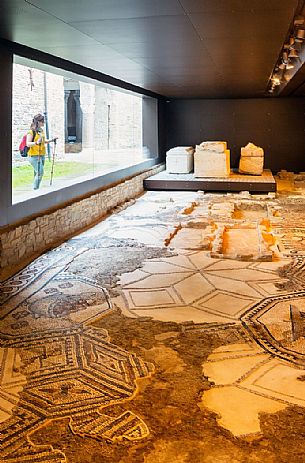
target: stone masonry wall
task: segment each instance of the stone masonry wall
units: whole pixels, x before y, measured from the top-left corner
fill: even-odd
[[[83,148],[88,148],[99,150],[125,148],[140,148],[142,144],[142,99],[133,95],[80,81],[79,82],[81,107],[83,116]],[[19,163],[27,161],[20,157],[18,149],[22,137],[29,129],[33,116],[38,113],[44,113],[47,109],[50,137],[58,136],[57,150],[57,157],[61,159],[65,157],[65,104],[64,93],[65,85],[63,77],[54,73],[44,72],[35,68],[31,68],[15,63],[13,78],[13,106],[12,141],[13,159]],[[46,103],[44,97],[45,87],[47,98]]]
[[[142,134],[141,130],[142,124],[142,109],[141,111],[142,102],[141,98],[134,97],[133,95],[115,92],[112,91],[110,109],[110,128],[109,126],[110,141],[109,148],[112,149],[134,147],[138,147],[142,146]]]
[[[22,136],[28,131],[34,115],[44,111],[43,73],[42,71],[30,69],[22,65],[14,64],[13,83],[13,110],[12,133],[12,144],[13,150],[17,150]]]
[[[35,114],[45,112],[44,87],[44,78],[46,77],[48,118],[51,137],[58,136],[58,152],[64,152],[64,102],[63,77],[49,73],[44,74],[41,70],[26,67],[18,64],[14,64],[13,85],[13,109],[12,132],[12,146],[13,152],[18,152],[19,144],[24,134],[29,130],[32,119]]]
[[[110,104],[111,90],[103,87],[96,86],[95,93],[95,102],[96,100],[94,123],[94,149],[97,150],[105,149],[109,149],[109,140],[108,138],[110,134],[108,124],[109,111],[108,107]]]
[[[64,82],[62,77],[58,75],[50,73],[46,73],[47,83],[47,96],[48,114],[49,138],[58,137],[57,147],[57,151],[58,155],[64,152],[64,141],[65,137],[64,126],[65,121],[64,100]],[[51,150],[54,148],[52,143]]]
[[[28,262],[33,258],[77,233],[83,229],[95,223],[115,207],[122,204],[127,201],[136,197],[144,191],[143,184],[144,179],[164,169],[164,165],[161,165],[144,172],[107,189],[83,199],[77,201],[67,206],[34,218],[25,223],[0,230],[0,277],[4,275],[9,268],[20,268],[23,262]]]

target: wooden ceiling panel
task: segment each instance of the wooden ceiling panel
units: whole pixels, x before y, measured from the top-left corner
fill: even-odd
[[[52,44],[52,48],[63,47],[68,43],[73,43],[75,49],[81,46],[95,46],[96,42],[94,39],[84,34],[80,34],[73,28],[63,23],[53,21],[55,22],[46,24],[41,22],[30,28],[22,24],[17,25],[13,30],[12,37],[12,41],[25,44],[30,47],[43,51]]]
[[[80,45],[76,47],[70,44],[68,45],[61,46],[50,44],[48,46],[44,46],[43,49],[45,52],[74,62],[80,64],[84,64],[87,59],[97,60],[101,58],[106,61],[109,60],[117,61],[122,59],[123,57],[121,54],[112,49],[107,46],[101,45],[94,41],[94,45]]]
[[[272,11],[248,12],[212,13],[206,13],[190,14],[189,17],[201,38],[228,39],[231,43],[232,47],[238,46],[237,40],[248,40],[246,39],[257,40],[258,36],[265,40],[265,46],[269,46],[268,39],[274,40],[275,38],[283,42],[287,33],[287,22],[289,24],[293,17],[293,10],[289,16],[286,10],[279,10],[276,14]]]
[[[30,31],[34,29],[36,25],[42,29],[49,26],[50,22],[50,17],[43,11],[35,9],[28,4],[19,0],[2,0],[0,4],[0,36],[9,40],[14,40],[16,36],[16,31],[19,30],[29,35]]]
[[[160,92],[160,93],[165,95],[170,98],[181,98],[181,91],[183,87],[183,99],[184,98],[199,98],[210,99],[227,98],[227,89],[225,88],[222,89],[218,87],[217,89],[215,86],[215,81],[214,84],[206,87],[206,90],[203,97],[202,90],[202,85],[184,85],[178,88],[178,90],[169,88],[166,93]]]
[[[180,15],[184,14],[183,8],[178,0],[97,0],[75,0],[71,1],[67,0],[61,2],[54,0],[31,0],[32,4],[57,17],[59,17],[66,22],[117,19],[128,19],[155,16]]]
[[[298,0],[287,0],[283,1],[279,0],[218,0],[180,0],[182,7],[189,13],[225,13],[234,11],[237,12],[250,12],[267,11],[290,10],[294,10],[298,4]]]
[[[192,34],[191,36],[177,37],[171,40],[164,41],[155,36],[154,41],[136,42],[123,42],[109,43],[108,46],[119,53],[130,58],[147,60],[154,59],[167,60],[173,57],[179,57],[184,58],[188,56],[201,57],[206,51],[200,39]]]
[[[261,61],[266,58],[270,64],[270,59],[276,59],[283,43],[283,41],[281,44],[278,38],[267,39],[263,37],[258,36],[254,39],[248,38],[244,38],[237,41],[233,40],[225,40],[222,38],[205,38],[202,42],[210,56],[214,59],[220,60],[224,62],[237,58],[241,56],[244,60],[247,56],[250,60],[254,58]]]
[[[160,94],[159,90],[159,86],[155,84],[157,76],[150,72],[142,69],[140,71],[124,70],[117,70],[116,73],[117,78],[125,81],[132,84]],[[109,75],[111,75],[110,73],[109,71]],[[168,82],[168,86],[170,85]],[[166,93],[163,94],[166,95]]]
[[[83,45],[92,45],[96,44],[94,39],[84,34],[80,34],[77,30],[40,9],[34,7],[30,4],[22,0],[1,0],[0,15],[0,37],[38,49],[43,50],[45,46],[63,46],[69,43],[76,47]]]
[[[299,0],[63,0],[0,0],[0,37],[43,51],[148,89],[167,96],[187,98],[222,98],[267,96],[266,87],[286,37]],[[305,74],[301,68],[285,91],[290,94],[298,88],[298,95],[305,95]]]
[[[304,97],[305,95],[305,75],[304,77],[304,83],[301,85],[300,86],[294,93],[295,96],[299,96]]]
[[[153,43],[157,42],[157,46],[168,41],[174,41],[178,36],[196,37],[196,33],[192,25],[186,16],[164,16],[113,20],[91,21],[72,22],[70,23],[74,28],[87,35],[104,44],[109,44],[119,42],[149,42]]]
[[[213,74],[207,74],[209,75],[202,74],[202,75],[201,79],[200,76],[191,74],[186,76],[187,75],[181,75],[177,74],[172,76],[169,80],[170,83],[174,85],[181,85],[186,87],[189,86],[193,86],[191,85],[197,86],[202,85],[202,81],[204,78],[205,82],[205,84],[208,88],[212,85],[216,86],[215,85],[215,80],[218,79],[221,83],[221,78],[215,73]]]
[[[198,55],[193,54],[181,56],[171,56],[165,59],[164,57],[150,58],[135,58],[134,61],[142,65],[147,68],[154,70],[162,70],[168,72],[168,73],[179,72],[187,74],[191,71],[200,74],[200,70],[205,69],[208,71],[210,70],[214,72],[216,67],[213,61],[204,49],[202,54]]]

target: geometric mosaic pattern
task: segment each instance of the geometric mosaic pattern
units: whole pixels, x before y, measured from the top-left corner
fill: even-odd
[[[109,417],[100,413],[98,420],[95,416],[99,408],[125,400],[135,393],[136,379],[149,376],[153,371],[153,366],[145,363],[139,358],[111,344],[105,331],[88,328],[70,329],[67,334],[53,332],[53,338],[48,341],[43,335],[35,337],[31,342],[26,337],[26,347],[22,347],[23,341],[22,335],[16,343],[22,359],[24,375],[27,379],[23,387],[23,392],[18,402],[17,412],[11,415],[9,407],[7,411],[7,419],[0,425],[2,440],[1,456],[18,455],[20,445],[32,429],[42,425],[46,419],[53,419],[66,416],[72,418],[71,428],[74,432],[99,438],[106,437],[113,440],[125,438],[142,438],[149,433],[143,421],[131,413],[118,417]]]
[[[302,380],[304,369],[297,369],[287,363],[273,358],[257,345],[241,344],[236,345],[232,344],[215,350],[203,365],[203,372],[215,386],[202,395],[201,407],[206,407],[218,414],[217,420],[220,425],[229,430],[236,436],[257,434],[261,431],[259,416],[260,412],[273,413],[282,410],[291,405],[305,406],[305,384]]]
[[[65,461],[65,455],[51,448],[40,448],[29,444],[30,435],[50,420],[69,417],[71,430],[76,434],[112,441],[144,439],[150,432],[141,418],[128,411],[118,416],[109,416],[101,409],[129,399],[137,392],[137,379],[152,375],[154,369],[153,365],[145,362],[135,355],[117,347],[111,343],[105,330],[93,328],[88,325],[93,320],[106,315],[112,311],[111,301],[107,290],[86,276],[69,275],[65,270],[68,263],[81,253],[71,247],[60,252],[52,252],[32,263],[27,269],[3,283],[0,336],[0,430],[2,443],[0,456],[10,463],[31,461],[44,462]]]
[[[265,297],[280,292],[276,285],[285,281],[278,276],[276,269],[284,263],[251,262],[230,261],[226,259],[218,260],[208,257],[206,252],[202,251],[186,252],[182,255],[145,262],[142,268],[132,273],[122,275],[120,281],[122,289],[122,296],[114,301],[127,316],[149,316],[156,320],[182,322],[191,321],[198,323],[223,323],[234,322],[239,323],[239,317],[250,307]]]
[[[301,291],[288,294],[270,297],[253,306],[250,310],[241,317],[244,326],[249,332],[259,345],[263,347],[265,351],[281,359],[286,360],[300,367],[305,368],[305,319],[304,315],[305,309],[305,291]]]
[[[289,291],[299,291],[305,288],[305,260],[303,255],[297,255],[292,258],[290,262],[284,267],[284,271],[286,280],[278,285],[279,289]]]
[[[6,421],[10,416],[14,407],[18,402],[20,393],[21,393],[26,382],[26,377],[19,372],[21,359],[19,355],[16,351],[16,349],[8,348],[0,348],[0,401],[1,405],[0,412],[0,423]]]
[[[280,206],[274,201],[247,209],[246,201],[239,203],[234,199],[226,202],[216,202],[209,208],[199,202],[191,209],[191,213],[183,227],[177,227],[169,244],[178,252],[178,256],[146,261],[142,268],[132,273],[120,275],[121,297],[112,300],[129,317],[149,317],[156,320],[181,323],[191,329],[209,332],[217,326],[223,328],[242,325],[253,342],[249,351],[249,345],[241,345],[241,354],[225,350],[221,358],[214,361],[210,357],[204,366],[204,373],[216,385],[202,395],[202,406],[209,408],[219,415],[218,423],[237,435],[260,433],[259,412],[274,412],[282,410],[288,405],[305,406],[302,398],[305,394],[304,383],[305,355],[305,294],[304,247],[303,242],[304,228],[298,228],[295,239],[290,223],[285,226],[280,216]],[[269,228],[274,231],[278,247],[276,259],[270,262],[254,262],[255,259],[238,260],[210,258],[209,243],[211,232],[209,219],[227,222],[231,216],[233,224],[249,221],[255,224],[255,213],[259,224],[263,218]],[[223,375],[224,384],[217,383],[218,375]],[[248,412],[243,421],[242,415],[246,408]],[[229,377],[235,370],[236,378]],[[284,390],[290,390],[291,394],[285,395]],[[209,367],[213,361],[214,370]],[[215,377],[215,365],[218,369]]]
[[[153,366],[145,363],[139,358],[111,344],[105,332],[88,327],[83,329],[70,329],[69,334],[53,333],[53,338],[48,341],[43,336],[35,337],[31,343],[26,337],[26,347],[22,347],[23,341],[22,335],[16,343],[19,349],[23,364],[23,372],[27,380],[23,387],[23,392],[18,402],[17,412],[12,415],[7,408],[7,419],[0,424],[1,433],[3,437],[1,455],[6,457],[16,454],[18,456],[19,448],[30,431],[40,426],[47,420],[66,416],[72,418],[71,428],[74,432],[99,438],[106,437],[113,440],[125,438],[144,438],[149,432],[141,419],[130,413],[119,417],[109,417],[101,413],[98,420],[95,416],[99,408],[114,404],[131,397],[135,393],[136,379],[149,376],[153,371]]]
[[[215,349],[204,362],[203,373],[211,382],[211,387],[201,394],[199,406],[217,413],[218,424],[238,436],[260,433],[260,412],[278,412],[290,405],[305,407],[305,310],[304,229],[296,212],[293,221],[286,226],[281,216],[281,202],[272,198],[256,196],[252,210],[250,195],[205,195],[201,193],[152,193],[145,195],[124,211],[38,259],[2,284],[0,298],[0,423],[1,443],[0,458],[9,463],[42,462],[66,462],[66,455],[50,445],[34,445],[30,437],[47,423],[62,418],[68,418],[71,431],[78,436],[115,443],[144,440],[150,433],[144,414],[138,417],[132,410],[120,409],[117,414],[108,411],[110,406],[132,400],[139,390],[138,380],[151,377],[155,370],[154,365],[112,343],[106,330],[95,328],[93,322],[108,316],[117,307],[130,319],[177,323],[183,333],[192,330],[192,334],[232,332],[232,339],[242,340]],[[212,223],[220,228],[229,222],[247,233],[247,223],[254,227],[263,220],[276,238],[279,252],[268,262],[249,258],[242,260],[211,256],[208,236],[213,236]],[[115,275],[111,253],[106,261],[104,237],[121,242],[116,251],[123,269]],[[125,239],[132,255],[139,247],[143,256],[139,265],[124,265],[121,252]],[[167,248],[168,252],[152,254],[152,247]],[[102,267],[107,266],[109,277],[102,279]],[[113,292],[113,281],[118,276],[120,281]],[[297,234],[293,236],[292,224],[298,227]],[[151,356],[161,350],[150,351]]]

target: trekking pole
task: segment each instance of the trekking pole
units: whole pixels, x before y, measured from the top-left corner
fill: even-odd
[[[55,159],[56,144],[57,140],[58,139],[54,138],[54,144],[53,149],[52,162],[51,173],[50,182],[50,186],[52,185],[54,169]]]

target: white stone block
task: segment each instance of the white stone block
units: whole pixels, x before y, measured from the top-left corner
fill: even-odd
[[[221,152],[225,152],[225,151],[227,148],[227,142],[223,141],[204,141],[199,145],[201,148],[208,149],[212,151]]]
[[[194,156],[194,177],[229,177],[230,173],[230,150],[224,150],[224,152],[219,152],[197,147]]]
[[[193,148],[185,147],[177,147],[168,151],[166,157],[166,169],[168,173],[188,173],[193,171]]]

